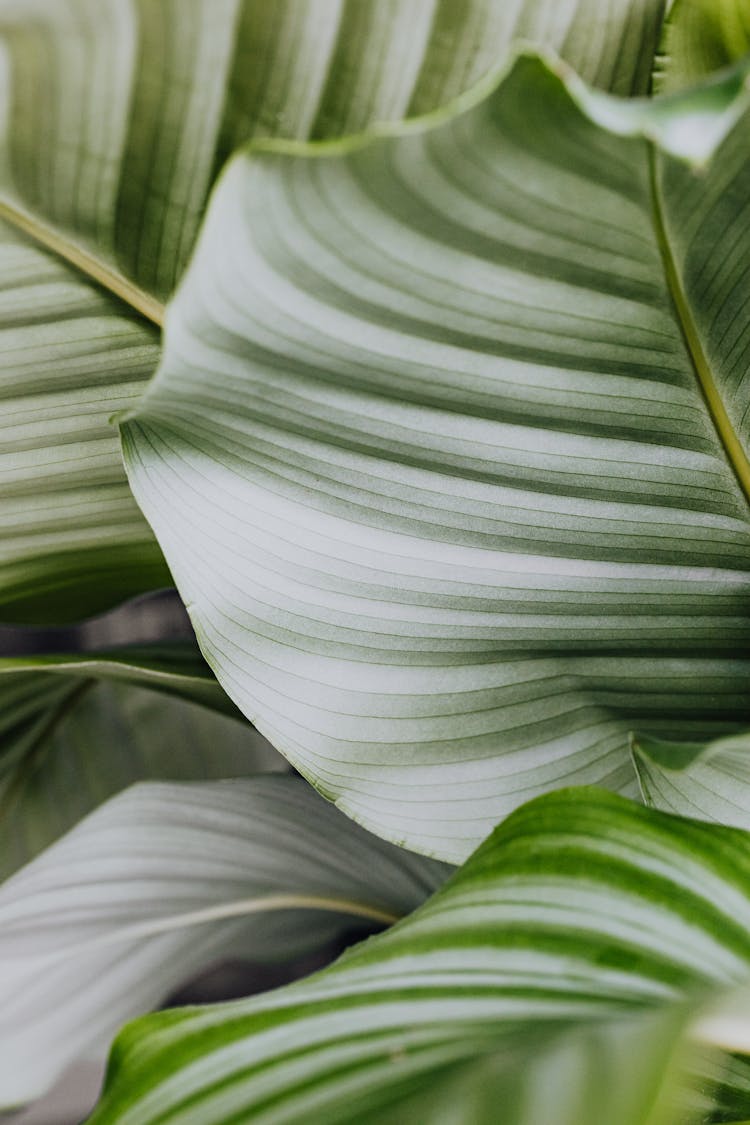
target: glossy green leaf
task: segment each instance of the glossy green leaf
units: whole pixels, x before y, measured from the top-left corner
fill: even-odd
[[[144,779],[207,779],[241,776],[268,770],[285,771],[287,765],[259,733],[248,726],[220,689],[193,646],[123,650],[107,654],[0,659],[0,878],[8,875],[55,840],[101,802],[132,783]]]
[[[210,783],[137,785],[107,803],[0,887],[0,1102],[5,1106],[29,1099],[42,1091],[70,1061],[82,1054],[101,1053],[124,1019],[148,1010],[193,973],[226,956],[278,961],[321,946],[351,928],[381,926],[418,906],[446,877],[445,866],[397,850],[353,825],[300,780],[288,777],[262,777]]]
[[[675,0],[665,20],[654,79],[655,88],[660,91],[678,90],[741,59],[750,52],[750,7],[745,0]]]
[[[623,93],[645,90],[664,0],[560,0],[552,7],[544,0],[353,0],[16,0],[3,0],[0,4],[0,98],[7,107],[5,151],[0,148],[0,215],[14,225],[0,230],[0,620],[24,622],[78,620],[138,593],[171,583],[163,558],[128,491],[108,416],[132,402],[157,364],[157,329],[128,311],[128,304],[160,324],[162,304],[188,259],[212,181],[235,146],[253,136],[336,137],[380,120],[423,114],[468,87],[501,59],[512,41],[520,37],[554,46],[590,80]],[[13,227],[30,232],[51,254],[21,238]],[[109,300],[89,278],[118,296]]]
[[[334,966],[302,982],[244,1002],[153,1015],[128,1026],[116,1040],[101,1104],[90,1121],[99,1125],[223,1125],[231,1121],[286,1122],[496,1122],[501,1107],[503,1125],[580,1125],[647,1121],[686,1009],[717,989],[750,980],[750,837],[743,832],[667,817],[600,791],[580,790],[551,794],[516,811],[432,899],[393,929],[346,953]],[[683,1111],[694,1092],[689,1053],[676,1060],[680,1080],[669,1096],[672,1107],[682,1099],[679,1125],[701,1119]],[[462,1113],[457,1095],[469,1088],[475,1093]],[[659,1120],[678,1121],[666,1105]]]
[[[750,198],[744,71],[733,72],[685,96],[636,105],[590,92],[560,67],[524,53],[486,98],[386,136],[294,155],[267,145],[236,157],[216,190],[194,262],[169,312],[161,369],[122,429],[131,485],[165,552],[206,656],[226,691],[293,764],[352,816],[385,837],[443,858],[460,861],[506,813],[532,795],[568,783],[595,783],[634,795],[638,790],[628,748],[629,730],[694,741],[731,732],[747,721],[750,518],[740,479],[750,486],[746,441],[747,231],[733,216]],[[709,171],[694,172],[723,134],[728,134]]]

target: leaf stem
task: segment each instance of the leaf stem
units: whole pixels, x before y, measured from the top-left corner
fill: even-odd
[[[750,503],[750,463],[725,407],[715,382],[712,370],[699,335],[672,251],[667,231],[658,179],[656,146],[647,141],[653,224],[664,268],[668,288],[684,342],[706,405],[727,458],[746,500]]]
[[[173,916],[134,924],[100,936],[76,946],[72,951],[76,956],[87,950],[122,942],[143,939],[181,928],[277,910],[292,909],[307,909],[346,914],[387,925],[391,925],[401,920],[399,915],[364,903],[342,898],[291,893],[278,893],[237,900]],[[60,948],[51,959],[64,959],[70,951]]]
[[[52,227],[23,210],[5,201],[0,201],[0,219],[31,237],[41,245],[66,261],[157,326],[162,327],[164,319],[164,306],[155,298],[84,248],[70,241]]]

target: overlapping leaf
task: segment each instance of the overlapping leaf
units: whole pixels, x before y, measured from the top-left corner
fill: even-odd
[[[117,438],[108,420],[113,411],[132,402],[141,392],[158,361],[158,335],[125,307],[52,255],[0,223],[0,445],[0,619],[35,622],[73,620],[102,609],[133,594],[170,583],[169,573],[153,537],[130,493],[123,473]]]
[[[664,25],[654,83],[658,91],[674,91],[689,85],[711,73],[734,63],[750,52],[750,9],[745,0],[676,0],[669,9]]]
[[[161,300],[179,277],[192,246],[210,185],[228,154],[249,136],[328,137],[360,129],[373,121],[424,113],[464,89],[499,61],[511,41],[521,36],[554,46],[591,80],[624,93],[645,90],[664,0],[563,0],[552,7],[544,0],[497,4],[492,0],[137,0],[3,0],[0,4],[0,87],[7,112],[5,154],[0,150],[0,213],[69,262],[69,267],[2,228],[0,247],[0,403],[2,407],[0,477],[0,618],[24,622],[73,620],[170,581],[159,551],[127,490],[108,417],[138,394],[157,363],[158,333],[83,280],[91,277],[158,324],[162,316]]]
[[[748,981],[750,972],[750,837],[743,832],[671,818],[602,792],[582,790],[548,795],[517,811],[428,903],[393,929],[344,955],[334,966],[305,981],[249,1001],[151,1016],[126,1028],[117,1039],[95,1125],[163,1125],[286,1122],[496,1122],[501,1111],[504,1125],[623,1122],[711,1120],[707,1086],[697,1090],[684,1057],[679,1088],[659,1118],[649,1116],[689,999],[692,1004],[713,987]],[[692,1064],[706,1074],[703,1055]]]
[[[731,732],[747,717],[750,519],[740,480],[750,485],[746,441],[747,230],[750,166],[743,70],[671,100],[628,103],[588,91],[561,68],[523,54],[498,86],[475,105],[370,142],[294,155],[271,147],[238,156],[215,194],[195,260],[170,310],[161,369],[122,430],[131,484],[161,543],[210,664],[233,700],[301,770],[352,816],[389,838],[454,861],[465,856],[503,815],[532,794],[567,783],[594,783],[636,794],[627,732],[695,741]],[[710,170],[697,176],[676,154],[702,164],[726,134]]]
[[[498,64],[510,43],[519,38],[553,46],[588,80],[621,93],[646,92],[664,0],[563,0],[552,7],[544,0],[497,4],[490,0],[284,0],[44,0],[2,0],[0,29],[9,57],[8,183],[25,209],[92,242],[99,257],[110,260],[152,294],[166,296],[186,262],[213,176],[237,145],[257,134],[322,138],[357,132],[372,122],[422,114],[448,101]]]
[[[653,807],[685,816],[691,816],[750,829],[750,736],[744,732],[701,744],[683,744],[635,735],[631,740],[634,760],[645,801]]]
[[[5,877],[43,849],[104,800],[134,782],[145,779],[182,780],[244,776],[268,770],[285,771],[286,763],[238,714],[215,681],[193,646],[123,650],[108,654],[0,659],[0,877]]]
[[[122,1021],[155,1005],[187,976],[225,956],[277,961],[320,946],[340,932],[381,925],[412,910],[445,879],[444,865],[400,852],[356,827],[299,780],[288,777],[259,777],[228,782],[138,785],[111,800],[0,887],[0,1103],[7,1106],[39,1094],[71,1060],[84,1052],[102,1052]]]

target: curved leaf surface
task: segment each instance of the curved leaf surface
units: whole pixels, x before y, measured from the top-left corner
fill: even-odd
[[[627,731],[694,740],[730,732],[746,721],[750,519],[740,480],[750,487],[743,350],[747,322],[746,225],[732,224],[724,189],[731,169],[734,199],[750,199],[743,70],[680,97],[635,105],[589,91],[559,66],[522,54],[498,86],[475,104],[380,138],[293,155],[274,146],[240,155],[216,191],[194,262],[169,312],[162,366],[122,431],[131,484],[163,547],[205,655],[227,692],[280,750],[327,795],[372,830],[416,849],[458,861],[509,811],[531,795],[568,783],[593,783],[636,794]],[[710,171],[695,175],[710,149],[728,134]]]
[[[133,401],[157,363],[158,336],[156,330],[127,311],[127,303],[160,324],[163,299],[180,275],[191,249],[212,181],[234,147],[253,136],[330,137],[362,129],[373,121],[423,114],[466,88],[495,64],[518,36],[554,46],[592,81],[625,93],[645,90],[664,0],[561,0],[553,8],[544,0],[497,4],[492,0],[206,0],[2,0],[0,7],[0,84],[8,107],[1,215],[54,251],[56,259],[2,227],[0,249],[3,283],[0,295],[0,403],[2,407],[0,473],[0,619],[20,622],[69,621],[98,612],[130,596],[171,583],[163,558],[127,489],[118,449],[106,419]],[[100,284],[125,302],[104,298]]]
[[[148,1010],[191,974],[226,956],[277,961],[320,946],[340,932],[387,923],[418,906],[446,877],[444,865],[400,852],[356,827],[297,778],[261,777],[209,783],[137,785],[105,804],[0,888],[0,1026],[4,1046],[0,1063],[0,1101],[8,1106],[39,1094],[68,1063],[83,1053],[101,1052],[124,1019]]]
[[[714,988],[748,981],[750,970],[750,837],[743,832],[667,817],[600,791],[584,790],[551,794],[518,810],[432,899],[393,929],[346,953],[334,966],[302,982],[248,1001],[158,1014],[133,1023],[116,1039],[102,1101],[91,1119],[97,1125],[181,1125],[200,1120],[203,1125],[231,1122],[470,1121],[474,1124],[497,1121],[498,1104],[508,1125],[547,1122],[558,1124],[648,1120],[665,1056],[680,1026],[683,1003],[694,1003]],[[499,1100],[486,1105],[481,1086],[474,1087],[479,1113],[442,1117],[437,1091],[450,1101],[479,1073]],[[634,1074],[659,1035],[659,1019],[664,1018],[657,1066]],[[628,1095],[606,1102],[605,1080],[622,1092],[629,1073],[634,1083]],[[693,1079],[683,1071],[679,1088],[689,1096]],[[639,1040],[637,1012],[650,1010]],[[403,1099],[411,1115],[398,1113]]]
[[[42,622],[80,619],[143,591],[172,584],[160,550],[127,487],[116,433],[107,419],[137,398],[158,362],[159,344],[157,332],[64,263],[0,222],[0,578],[0,620]]]
[[[0,8],[0,35],[7,49],[9,72],[8,156],[10,183],[24,207],[90,242],[98,254],[157,297],[168,293],[185,265],[215,172],[238,145],[254,136],[331,137],[358,132],[372,122],[423,114],[465,90],[498,62],[514,40],[525,39],[557,48],[588,80],[624,94],[646,91],[664,0],[561,0],[552,7],[544,0],[497,4],[490,0],[334,0],[275,0],[19,0],[4,0]]]
[[[653,807],[666,811],[750,829],[750,736],[745,732],[701,744],[683,744],[635,735],[631,740],[634,761],[645,801]]]
[[[654,81],[655,88],[663,92],[678,90],[741,59],[750,52],[750,9],[744,0],[675,0],[670,9],[664,23]]]
[[[233,777],[270,770],[285,771],[286,763],[257,731],[252,730],[231,705],[192,646],[121,651],[117,653],[0,660],[0,877],[5,877],[51,843],[104,800],[133,783],[142,779],[181,780]]]

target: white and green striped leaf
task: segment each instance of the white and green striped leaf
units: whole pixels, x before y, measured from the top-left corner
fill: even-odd
[[[224,161],[237,145],[254,136],[335,137],[378,121],[425,113],[468,87],[499,61],[518,37],[554,46],[589,80],[625,94],[645,91],[664,0],[561,0],[553,6],[543,0],[320,0],[1,0],[0,13],[0,130],[7,137],[0,161],[0,238],[0,619],[25,622],[78,619],[171,581],[160,552],[127,487],[109,415],[133,402],[157,364],[161,302],[180,276],[194,241],[210,186]]]
[[[643,795],[647,804],[665,811],[750,829],[750,736],[745,732],[700,744],[675,742],[634,735],[631,740],[634,761]]]
[[[241,776],[266,771],[286,771],[286,762],[239,716],[191,645],[84,655],[0,659],[0,877],[5,877],[36,855],[103,801],[136,781],[210,779]]]
[[[750,838],[745,832],[668,817],[601,791],[580,790],[548,794],[513,814],[433,898],[393,929],[346,953],[334,966],[302,982],[247,1001],[153,1015],[128,1026],[115,1042],[104,1093],[91,1125],[223,1125],[230,1122],[426,1122],[580,1125],[661,1120],[685,1125],[708,1119],[709,1085],[696,1089],[696,1078],[706,1077],[710,1043],[674,1059],[680,1077],[658,1117],[654,1103],[688,1011],[715,992],[750,980]]]
[[[319,139],[358,132],[373,122],[424,114],[457,95],[498,64],[514,40],[528,40],[557,49],[587,80],[624,94],[647,91],[664,0],[558,0],[517,0],[499,5],[492,0],[304,0],[110,0],[4,0],[0,6],[0,34],[6,50],[8,101],[7,185],[23,209],[82,238],[102,258],[157,297],[167,295],[186,262],[215,172],[238,145],[256,135]]]
[[[128,488],[116,436],[108,417],[137,398],[158,361],[159,345],[156,331],[65,263],[0,222],[0,620],[44,622],[78,619],[106,608],[127,597],[172,582],[162,555]]]
[[[244,957],[255,961],[282,960],[322,946],[339,933],[386,924],[417,906],[446,878],[444,865],[403,853],[356,827],[297,778],[269,776],[225,782],[137,785],[109,801],[0,887],[0,1105],[14,1105],[40,1094],[66,1065],[83,1054],[102,1054],[121,1022],[154,1006],[186,978],[223,957]]]
[[[589,91],[561,65],[523,53],[495,87],[419,124],[339,147],[257,146],[233,160],[215,193],[195,259],[169,311],[161,369],[121,429],[131,485],[160,542],[209,662],[229,695],[296,767],[354,818],[386,837],[445,859],[463,859],[496,822],[530,796],[561,785],[594,783],[636,795],[628,732],[693,741],[731,733],[746,721],[750,665],[747,648],[750,583],[746,440],[747,224],[740,221],[750,190],[747,102],[742,68],[683,96],[631,103]]]

